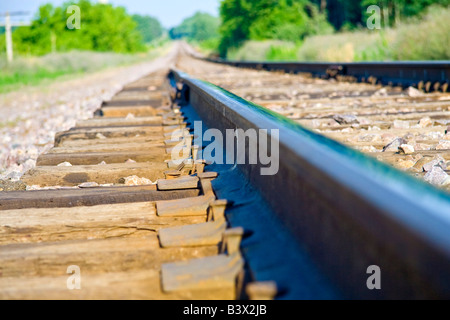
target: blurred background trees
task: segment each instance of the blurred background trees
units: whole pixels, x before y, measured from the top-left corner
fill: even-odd
[[[87,0],[67,1],[62,6],[42,5],[35,16],[30,27],[16,27],[13,33],[14,52],[23,55],[43,55],[53,52],[66,52],[77,50],[124,53],[135,53],[145,51],[150,43],[158,45],[158,40],[168,34],[173,39],[186,39],[206,52],[224,57],[239,59],[300,60],[321,60],[340,59],[353,61],[368,60],[411,59],[446,59],[448,53],[450,28],[450,0],[220,0],[219,17],[202,12],[198,12],[167,32],[155,17],[128,14],[125,8]],[[70,30],[65,26],[69,15],[66,11],[71,4],[79,5],[82,13],[81,30]],[[368,30],[365,25],[368,18],[367,8],[374,4],[381,8],[382,30]],[[4,52],[4,35],[0,39],[0,52]]]
[[[295,42],[301,41],[305,36],[321,33],[328,33],[332,30],[331,26],[327,21],[325,12],[320,12],[316,5],[309,1],[305,0],[223,0],[220,9],[220,14],[222,19],[221,34],[221,40],[219,49],[221,56],[225,56],[228,49],[240,46],[245,40],[283,40]]]
[[[145,50],[143,42],[144,35],[140,33],[138,26],[143,19],[136,21],[121,7],[115,7],[109,4],[93,3],[87,0],[81,0],[76,3],[82,12],[81,29],[67,29],[66,22],[69,16],[67,9],[73,2],[68,2],[58,7],[48,4],[41,6],[30,26],[17,28],[13,33],[14,52],[21,54],[41,55],[57,51],[69,51],[73,49],[83,50],[104,51],[123,53],[139,52]]]
[[[169,33],[172,39],[178,39],[185,38],[189,40],[202,41],[209,40],[213,38],[217,38],[219,35],[218,30],[220,23],[220,19],[209,14],[201,12],[196,12],[193,16],[186,19],[178,26],[170,30]]]
[[[159,20],[153,17],[149,16],[142,16],[136,14],[132,16],[133,20],[137,23],[137,31],[142,35],[142,39],[145,43],[149,43],[158,39],[162,37],[165,31]]]
[[[422,59],[450,59],[449,49],[450,45],[450,0],[240,0],[222,0],[220,10],[222,22],[220,29],[220,39],[217,50],[220,56],[233,59],[302,60],[318,61],[328,60],[360,61],[367,60]],[[383,30],[370,30],[366,27],[369,16],[366,9],[372,5],[378,5],[381,10],[380,21]]]

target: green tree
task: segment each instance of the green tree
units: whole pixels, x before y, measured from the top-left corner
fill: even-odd
[[[145,50],[141,35],[137,29],[137,24],[124,8],[108,4],[92,3],[88,0],[70,1],[58,7],[48,4],[41,6],[30,27],[20,27],[12,34],[15,47],[15,51],[24,54],[35,54],[40,55],[48,53],[53,50],[62,51],[67,51],[75,49],[101,51],[109,51],[125,53]],[[73,4],[79,5],[81,14],[81,29],[68,29],[66,23],[69,16],[66,9]]]
[[[186,38],[190,40],[203,41],[212,39],[217,38],[219,34],[218,31],[220,23],[220,19],[209,14],[201,12],[196,12],[193,16],[186,19],[178,26],[170,30],[170,35],[172,39]]]
[[[137,29],[140,33],[144,42],[149,43],[161,37],[164,33],[164,29],[158,19],[150,16],[133,15],[132,17],[137,24]]]
[[[325,0],[312,0],[311,2],[327,10],[329,22],[333,25],[335,29],[350,29],[365,25],[367,17],[367,8],[372,5],[378,5],[382,10],[383,17],[386,14],[386,22],[390,27],[404,18],[416,16],[423,13],[425,9],[432,5],[448,6],[450,4],[450,0]]]
[[[316,5],[306,0],[223,0],[220,8],[220,12],[223,23],[220,29],[221,35],[221,40],[219,48],[221,56],[225,56],[229,48],[234,48],[240,46],[245,40],[260,40],[271,39],[286,40],[295,42],[300,41],[306,36],[311,34],[326,33],[330,32],[332,29],[326,19],[325,13],[321,13]]]

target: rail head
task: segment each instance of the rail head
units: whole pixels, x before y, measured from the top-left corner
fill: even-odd
[[[450,296],[450,282],[448,275],[450,268],[450,195],[373,158],[314,132],[287,118],[260,106],[247,101],[217,86],[192,77],[178,70],[172,70],[173,79],[184,84],[189,88],[191,105],[203,115],[207,126],[221,130],[239,128],[244,130],[253,129],[279,130],[280,172],[273,177],[263,177],[249,165],[239,166],[254,186],[259,190],[285,222],[301,240],[311,241],[309,231],[296,220],[314,220],[309,215],[317,215],[326,220],[335,221],[337,217],[345,221],[350,229],[359,229],[354,236],[358,237],[362,233],[376,242],[372,245],[383,251],[388,256],[393,254],[398,259],[405,261],[429,281],[431,288],[446,296]],[[316,232],[330,232],[335,237],[345,237],[343,231],[329,230],[329,226],[322,229],[319,222],[315,220],[315,226],[308,226]],[[357,245],[372,251],[370,243]],[[443,284],[441,274],[446,274],[446,280]],[[381,259],[380,264],[393,262]],[[273,197],[273,192],[277,192],[277,197]]]

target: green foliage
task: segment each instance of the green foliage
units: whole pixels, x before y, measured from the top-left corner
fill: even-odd
[[[197,12],[193,16],[186,19],[178,26],[172,29],[171,29],[169,33],[172,39],[176,39],[185,38],[189,40],[199,41],[203,41],[213,39],[218,37],[218,30],[220,23],[219,18],[213,16],[207,13]]]
[[[221,2],[220,13],[222,20],[222,24],[220,28],[221,40],[219,47],[220,56],[225,57],[229,49],[236,48],[243,44],[243,42],[250,39],[250,29],[253,22],[266,12],[270,5],[274,5],[277,1],[270,1],[270,3],[266,0],[262,1],[242,0],[224,0]]]
[[[382,18],[384,26],[393,26],[404,18],[416,16],[422,13],[425,9],[431,5],[449,6],[450,0],[312,0],[313,3],[320,5],[321,3],[326,4],[326,8],[328,13],[329,22],[338,30],[348,31],[365,25],[368,17],[367,8],[372,5],[377,5],[381,8],[383,17]],[[383,15],[387,13],[386,19]]]
[[[230,48],[228,51],[227,58],[231,60],[254,61],[263,61],[267,59],[268,52],[272,46],[283,46],[285,42],[277,40],[270,40],[260,41],[250,40],[243,43],[243,45],[237,48]]]
[[[286,41],[276,40],[266,40],[262,41],[250,40],[245,42],[240,48],[234,48],[229,50],[227,58],[231,60],[266,61],[294,61],[298,60],[298,53],[300,44]]]
[[[149,43],[159,38],[163,35],[164,29],[161,24],[156,18],[149,16],[133,15],[132,17],[137,24],[137,29],[140,33],[144,42]]]
[[[393,51],[392,58],[398,60],[450,60],[450,8],[434,7],[432,5],[422,19],[414,18],[407,22],[400,25],[397,32],[396,40],[392,47]]]
[[[448,49],[448,29],[450,17],[442,18],[442,20],[431,20],[416,32],[407,32],[404,22],[411,17],[420,17],[432,4],[438,4],[444,9],[450,5],[450,0],[222,0],[220,10],[222,21],[220,32],[221,36],[219,50],[222,57],[232,57],[243,58],[256,56],[253,49],[258,46],[254,40],[258,41],[264,49],[264,56],[268,59],[293,59],[297,55],[294,49],[284,44],[267,49],[266,40],[280,40],[298,44],[307,39],[299,53],[301,59],[312,60],[329,60],[355,61],[397,59],[403,58],[417,59],[418,57],[434,59],[437,57],[446,58]],[[369,5],[378,5],[381,10],[382,28],[399,26],[398,41],[393,48],[393,40],[381,31],[356,31],[365,28],[368,16],[367,9]],[[333,34],[334,29],[345,31],[349,39],[338,36],[313,36]],[[247,55],[240,47],[252,50]],[[416,30],[409,24],[407,28]],[[354,35],[362,37],[357,40]],[[433,35],[439,33],[439,38]],[[421,21],[415,20],[416,25]],[[437,31],[430,32],[430,28]]]
[[[30,27],[19,27],[13,34],[14,51],[21,54],[42,55],[54,51],[69,51],[75,49],[101,51],[111,51],[121,53],[138,52],[146,49],[142,42],[142,37],[137,28],[137,23],[129,16],[124,8],[107,4],[93,3],[87,0],[65,2],[62,6],[58,7],[48,4],[41,6]],[[67,20],[71,15],[66,9],[73,4],[80,6],[81,20],[81,29],[67,29]]]
[[[298,41],[305,35],[308,33],[308,16],[304,10],[304,4],[298,1],[294,1],[280,0],[276,6],[267,8],[261,14],[252,24],[250,30],[250,39],[257,40],[276,39],[290,41]]]
[[[199,43],[199,47],[204,51],[209,53],[216,52],[219,46],[220,42],[220,38],[218,37],[214,38],[212,38],[208,40],[203,41]]]
[[[385,32],[381,31],[374,40],[372,45],[366,47],[359,50],[354,53],[354,57],[352,61],[356,62],[365,61],[380,61],[391,60],[392,54],[391,45],[393,41],[392,39],[390,40]]]
[[[300,48],[298,53],[300,61],[340,61],[347,62],[370,61],[415,60],[446,60],[450,59],[450,18],[450,8],[432,7],[426,9],[426,14],[422,17],[411,18],[398,23],[395,28],[376,30],[361,30],[337,33],[333,35],[325,35],[308,37]]]
[[[223,23],[220,30],[222,38],[219,48],[221,56],[225,56],[229,49],[239,47],[245,40],[265,40],[269,39],[296,42],[301,41],[305,36],[322,33],[328,33],[332,31],[331,27],[328,23],[324,14],[319,12],[316,6],[305,0],[223,0],[221,6],[220,12]]]
[[[297,45],[292,44],[290,45],[273,45],[271,46],[266,54],[266,60],[269,61],[294,61],[298,60],[298,51],[299,49]]]

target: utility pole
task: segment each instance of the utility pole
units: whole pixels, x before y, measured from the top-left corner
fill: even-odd
[[[13,59],[12,37],[11,30],[11,25],[10,16],[8,12],[6,13],[5,24],[6,44],[7,59],[9,63],[11,63]]]
[[[17,22],[11,22],[11,16],[17,16],[26,15],[29,13],[25,12],[15,12],[11,13],[8,12],[1,14],[0,15],[5,17],[5,23],[0,23],[0,26],[5,26],[6,46],[7,60],[10,64],[13,60],[13,52],[12,31],[12,27],[19,26],[29,26],[30,24],[31,23]]]

